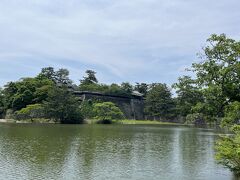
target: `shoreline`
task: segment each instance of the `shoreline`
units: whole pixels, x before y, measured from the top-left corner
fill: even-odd
[[[182,125],[187,126],[186,124],[178,123],[169,122],[165,122],[150,120],[129,120],[125,119],[123,120],[114,120],[113,119],[112,124],[123,124],[128,125],[126,124],[133,125],[142,125],[146,124],[167,125]],[[0,119],[0,123],[6,123],[11,124],[9,123],[18,124],[52,124],[60,124],[53,121],[45,119],[36,119],[32,121],[30,120],[22,120],[22,121],[11,119]],[[84,120],[82,124],[97,124],[97,122],[98,120],[87,119],[89,120]]]
[[[153,124],[158,125],[185,125],[185,124],[170,122],[165,122],[153,120],[129,120],[125,119],[127,120],[117,120],[117,122],[115,123],[120,124],[131,124],[129,125],[133,124],[138,125],[150,124],[155,125]]]
[[[172,122],[165,122],[153,120],[132,120],[124,119],[122,120],[112,120],[112,125],[159,125],[178,126],[195,127],[199,127],[192,124],[188,124]],[[61,123],[53,121],[54,120],[44,119],[37,119],[29,120],[31,119],[24,120],[18,121],[20,120],[8,119],[0,119],[0,124],[61,124]],[[87,119],[78,125],[84,125],[88,124],[95,125],[99,124],[98,121],[99,120],[91,119]],[[207,127],[203,127],[199,126],[201,128],[205,128]]]

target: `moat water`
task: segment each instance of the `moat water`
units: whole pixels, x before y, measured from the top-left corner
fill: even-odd
[[[236,179],[229,170],[220,165],[218,165],[214,159],[214,144],[218,137],[218,132],[210,129],[202,129],[179,126],[143,125],[44,125],[22,124],[0,124],[0,179],[30,179],[34,180],[41,179],[60,179],[72,180],[76,179],[87,180],[229,180]]]

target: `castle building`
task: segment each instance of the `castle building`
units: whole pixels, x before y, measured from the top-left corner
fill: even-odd
[[[121,109],[126,119],[144,120],[144,99],[142,94],[136,91],[132,91],[134,92],[129,96],[117,95],[112,95],[103,93],[86,91],[74,91],[74,94],[79,97],[81,101],[95,100],[105,102],[112,102]]]

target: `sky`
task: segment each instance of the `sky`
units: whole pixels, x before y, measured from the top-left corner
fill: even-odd
[[[70,72],[70,76],[77,85],[87,69],[95,70],[100,83],[141,82],[149,83],[156,82],[166,83],[169,85],[177,81],[178,77],[188,73],[183,70],[200,60],[196,56],[206,44],[206,39],[213,33],[219,34],[224,33],[228,36],[237,40],[240,40],[240,0],[235,0],[0,0],[0,87],[10,81],[15,81],[23,77],[32,77],[38,74],[42,67],[68,68]]]

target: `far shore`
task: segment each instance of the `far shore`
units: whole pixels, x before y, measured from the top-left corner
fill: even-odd
[[[114,120],[113,119],[112,124],[133,124],[139,125],[148,124],[171,125],[183,125],[185,124],[169,122],[164,122],[153,120],[131,120],[125,119],[123,120]],[[50,124],[60,124],[58,123],[53,122],[55,121],[44,119],[22,120],[21,121],[12,119],[0,119],[0,123],[21,123],[19,124],[29,123]],[[90,120],[84,120],[83,124],[97,124],[98,120],[92,119]]]

